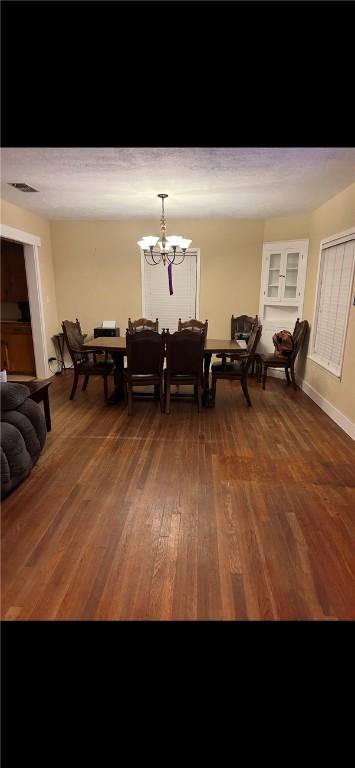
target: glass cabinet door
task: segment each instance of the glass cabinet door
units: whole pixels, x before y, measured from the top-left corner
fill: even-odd
[[[266,296],[271,299],[278,300],[280,299],[280,282],[281,260],[281,253],[271,253],[268,257],[269,263],[267,282],[266,291]]]
[[[286,299],[297,299],[297,290],[299,267],[300,256],[299,252],[287,252],[286,255],[283,298]]]

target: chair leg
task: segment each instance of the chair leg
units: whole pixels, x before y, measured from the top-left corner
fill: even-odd
[[[166,384],[166,396],[165,413],[168,414],[170,413],[170,381],[167,377]]]
[[[198,410],[199,414],[202,410],[202,388],[200,382],[197,385],[197,394]]]
[[[84,379],[84,382],[82,387],[82,391],[86,390],[89,380],[89,375],[86,375]]]
[[[164,401],[163,384],[161,380],[159,387],[159,391],[160,407],[161,413],[165,412],[164,411]]]
[[[290,385],[291,381],[290,379],[288,367],[285,367],[285,373],[287,381],[287,385]]]
[[[246,378],[242,378],[241,380],[241,384],[244,395],[247,401],[248,406],[251,406],[251,403],[248,390],[247,380]]]
[[[267,366],[264,362],[263,366],[262,383],[262,387],[264,391],[266,387],[267,370]]]
[[[295,374],[293,365],[291,365],[290,368],[292,382],[295,390],[297,391],[297,386],[295,378]]]
[[[127,383],[128,397],[128,415],[131,415],[133,410],[133,402],[132,385],[129,383]]]
[[[70,400],[73,400],[76,390],[79,376],[77,372],[75,370],[74,375],[74,380],[70,396]]]

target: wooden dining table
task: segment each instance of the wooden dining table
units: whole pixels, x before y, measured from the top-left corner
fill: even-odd
[[[114,391],[108,400],[108,404],[115,404],[124,398],[124,392],[122,372],[124,367],[124,358],[126,354],[126,337],[98,337],[86,340],[82,347],[98,352],[105,352],[110,353],[115,364],[114,376],[115,386]],[[213,407],[214,403],[212,395],[212,391],[209,386],[209,373],[212,355],[222,353],[229,354],[237,352],[243,349],[236,341],[219,339],[211,339],[207,338],[205,342],[204,353],[203,382],[203,403],[205,407]]]

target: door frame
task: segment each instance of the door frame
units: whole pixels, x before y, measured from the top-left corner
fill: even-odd
[[[40,275],[39,259],[38,248],[41,247],[41,238],[30,233],[2,224],[0,224],[0,236],[23,244],[29,301],[36,372],[37,378],[47,378],[52,375],[48,364],[48,351],[46,335]]]

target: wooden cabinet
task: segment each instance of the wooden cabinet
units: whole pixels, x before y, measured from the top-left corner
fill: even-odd
[[[36,371],[32,335],[31,324],[18,321],[3,321],[1,324],[1,368],[7,369],[8,373],[35,375]]]
[[[28,302],[28,292],[23,245],[1,238],[1,301],[6,302]]]

